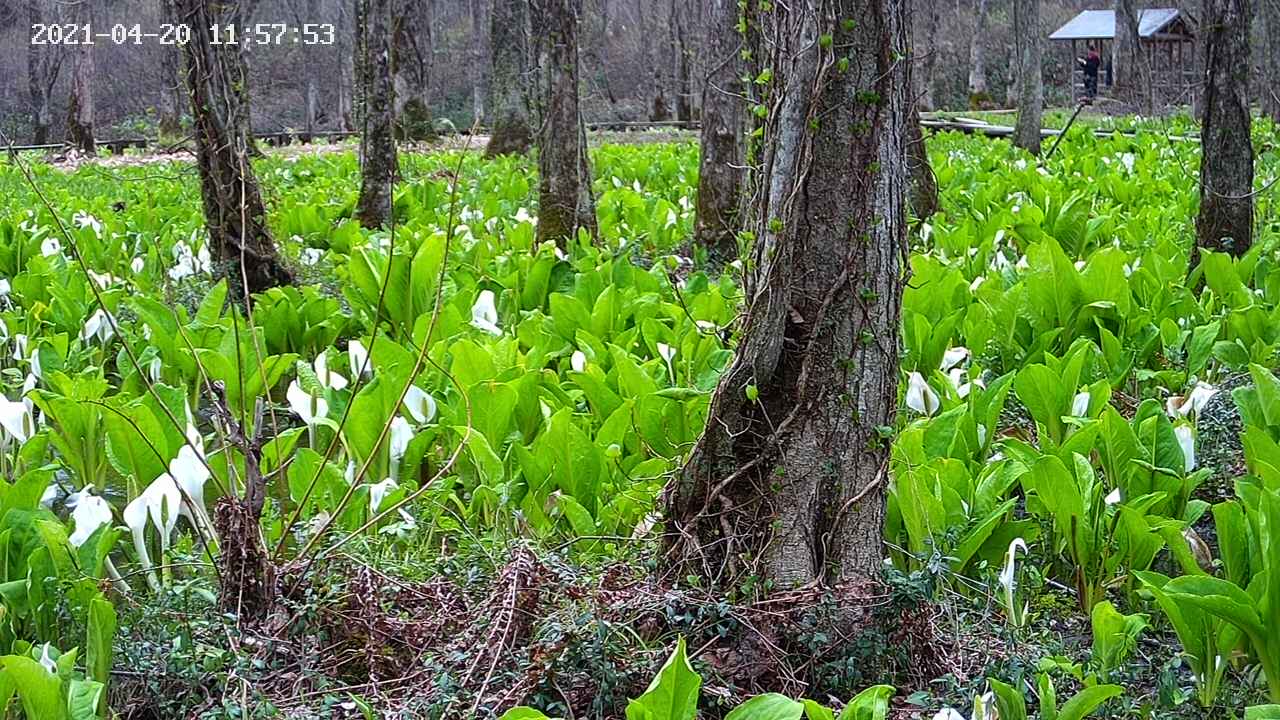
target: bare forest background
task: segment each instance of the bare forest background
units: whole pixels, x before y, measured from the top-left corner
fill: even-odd
[[[585,0],[581,22],[581,93],[586,122],[697,122],[704,77],[717,60],[707,46],[712,0]],[[336,28],[333,45],[255,45],[247,49],[253,130],[258,133],[353,130],[353,12],[347,0],[260,0],[247,4],[245,23],[330,23]],[[90,16],[100,32],[118,23],[154,32],[165,19],[165,0],[0,0],[0,130],[15,143],[64,141],[75,74],[72,47],[32,46],[32,22],[69,22]],[[463,129],[484,123],[488,93],[490,0],[396,0],[397,95],[420,101],[436,124]],[[916,0],[913,10],[913,35],[917,58],[915,81],[922,109],[967,109],[974,83],[985,83],[985,95],[993,106],[1013,106],[1014,43],[1012,0]],[[155,135],[168,107],[177,107],[187,128],[187,102],[176,74],[177,50],[146,38],[139,44],[95,43],[92,64],[94,134],[101,140]],[[1046,42],[1043,62],[1047,105],[1066,105],[1070,47]],[[1109,9],[1112,0],[1045,0],[1040,15],[1042,37],[1083,9]],[[1171,1],[1140,4],[1153,7],[1179,5]],[[1199,2],[1183,8],[1198,17]]]

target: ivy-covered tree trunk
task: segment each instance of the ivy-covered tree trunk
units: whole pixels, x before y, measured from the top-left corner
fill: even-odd
[[[1262,112],[1274,122],[1280,123],[1280,0],[1258,0],[1263,31],[1262,36],[1263,48],[1261,94]]]
[[[1037,156],[1041,151],[1041,129],[1043,106],[1042,43],[1039,16],[1040,0],[1013,0],[1015,46],[1018,82],[1018,115],[1014,135],[1014,144]]]
[[[1250,9],[1248,0],[1205,0],[1205,16],[1200,26],[1206,76],[1204,95],[1200,176],[1200,205],[1196,223],[1198,246],[1239,256],[1251,247],[1253,212],[1252,187],[1254,174],[1248,85],[1250,62]]]
[[[730,262],[738,256],[737,234],[742,224],[743,181],[745,166],[746,99],[742,79],[745,68],[742,58],[743,37],[739,30],[740,14],[738,0],[711,0],[708,50],[709,68],[703,89],[699,176],[695,238],[707,251],[715,264]]]
[[[94,136],[94,121],[95,109],[94,92],[95,68],[93,44],[87,43],[80,43],[72,46],[73,66],[67,125],[67,137],[70,144],[86,155],[96,155],[96,144]],[[73,6],[72,19],[73,23],[93,25],[94,21],[93,4],[88,2],[83,2]]]
[[[752,578],[784,587],[875,577],[880,572],[890,429],[894,424],[899,376],[899,328],[906,255],[908,64],[902,61],[907,51],[907,0],[799,0],[775,4],[758,18],[770,52],[761,62],[772,74],[760,166],[752,170],[768,180],[750,204],[754,271],[744,292],[749,302],[736,355],[711,398],[707,425],[684,468],[664,492],[667,569],[678,577],[697,576],[710,586],[725,589]]]
[[[585,228],[594,236],[597,228],[585,130],[579,103],[578,29],[581,0],[532,0],[534,32],[542,44],[543,98],[541,130],[539,137],[539,216],[537,236],[539,242],[550,240],[562,245],[572,240],[580,228]]]
[[[243,66],[234,46],[213,43],[210,26],[228,23],[236,11],[235,0],[176,0],[181,21],[190,27],[191,37],[184,49],[186,83],[191,105],[204,210],[212,254],[218,259],[230,285],[238,290],[237,298],[294,281],[291,273],[281,261],[269,231],[259,187],[249,159],[249,129],[244,123],[249,111],[241,106],[245,98],[236,88],[241,87]]]
[[[968,87],[970,107],[977,108],[990,103],[986,71],[986,54],[988,6],[988,0],[975,0],[975,22],[970,42]]]
[[[359,74],[361,133],[360,159],[361,163],[361,189],[357,206],[357,217],[366,228],[386,227],[391,222],[393,186],[398,172],[398,160],[394,134],[395,121],[391,61],[392,8],[393,0],[359,0],[357,4],[357,69]]]
[[[532,81],[528,0],[492,0],[490,15],[490,48],[489,109],[491,120],[491,135],[485,151],[487,157],[526,152],[533,143],[532,117],[528,87]]]

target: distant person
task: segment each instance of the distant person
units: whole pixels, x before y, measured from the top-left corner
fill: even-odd
[[[1083,68],[1086,100],[1091,103],[1097,94],[1099,71],[1101,64],[1101,58],[1096,46],[1090,45],[1085,57],[1076,59]]]

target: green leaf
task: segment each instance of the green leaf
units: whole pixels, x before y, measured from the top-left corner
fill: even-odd
[[[1118,685],[1099,685],[1086,688],[1071,698],[1062,706],[1057,715],[1056,720],[1081,720],[1090,715],[1107,700],[1123,694],[1123,688]]]
[[[58,676],[50,672],[37,661],[29,657],[14,655],[0,657],[0,666],[12,678],[24,711],[28,718],[44,720],[68,720],[68,709],[63,700],[62,683]]]
[[[68,687],[67,708],[69,720],[94,720],[104,716],[106,696],[104,684],[98,681],[73,679],[67,683]]]
[[[550,718],[540,711],[526,707],[515,707],[505,712],[498,720],[559,720]]]
[[[733,710],[727,715],[725,720],[800,720],[805,710],[804,704],[777,693],[769,693],[752,697]]]
[[[838,720],[886,720],[889,708],[889,699],[895,694],[895,688],[888,685],[875,685],[864,690],[850,700],[840,715]]]
[[[1001,720],[1026,720],[1026,708],[1024,696],[1013,687],[997,680],[989,678],[988,681],[995,696],[998,716]]]
[[[626,720],[692,720],[696,716],[698,695],[702,678],[692,669],[687,658],[685,640],[681,636],[675,649],[645,692],[639,698],[630,701],[626,709]]]

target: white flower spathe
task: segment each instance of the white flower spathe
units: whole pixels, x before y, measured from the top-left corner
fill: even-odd
[[[431,395],[415,385],[411,385],[405,395],[404,402],[405,408],[416,424],[425,424],[431,421],[435,417],[437,410],[436,402]]]
[[[85,322],[80,335],[81,340],[87,343],[96,337],[104,346],[115,335],[115,318],[100,307]]]
[[[68,505],[74,505],[71,517],[74,522],[75,530],[68,538],[70,543],[75,547],[81,547],[100,527],[110,524],[113,516],[110,504],[103,498],[92,494],[90,487],[86,487],[68,499]]]
[[[970,351],[964,346],[949,349],[945,352],[942,360],[940,369],[945,372],[957,366],[970,356]]]
[[[369,353],[361,341],[357,339],[352,339],[348,344],[348,354],[351,373],[353,378],[359,378],[361,374],[372,375],[372,367],[366,367],[369,357]]]
[[[1120,503],[1122,500],[1121,490],[1117,487],[1110,492],[1104,499],[1104,505],[1111,506]]]
[[[3,430],[6,437],[17,441],[19,446],[26,442],[35,432],[33,406],[30,400],[12,401],[0,394],[0,426]]]
[[[154,567],[146,546],[145,533],[148,520],[155,525],[160,534],[162,553],[167,551],[173,529],[175,528],[181,505],[181,492],[171,475],[164,473],[158,477],[140,494],[126,506],[122,514],[126,525],[131,531],[136,552],[144,569],[149,571]],[[160,586],[153,572],[149,574],[149,580],[153,587]]]
[[[575,350],[570,359],[571,369],[576,372],[584,372],[587,360],[585,354],[579,350]]]
[[[1166,400],[1166,411],[1173,419],[1179,419],[1198,416],[1210,400],[1219,391],[1215,386],[1202,382],[1197,382],[1191,392],[1184,397],[1180,396],[1172,396]]]
[[[41,245],[41,252],[43,257],[49,257],[60,254],[62,249],[61,245],[58,239],[51,236],[43,241]]]
[[[1083,417],[1087,415],[1091,398],[1089,391],[1084,391],[1075,395],[1072,402],[1071,413],[1072,417]]]
[[[327,401],[322,398],[316,398],[307,393],[300,385],[296,379],[289,384],[286,393],[286,398],[292,412],[300,417],[308,426],[316,424],[316,420],[323,419],[327,414],[329,409]]]
[[[918,372],[912,372],[909,376],[908,387],[905,398],[905,402],[908,408],[920,414],[931,415],[940,408],[940,399],[928,384],[923,376]]]
[[[483,290],[478,296],[472,308],[472,326],[496,336],[502,336],[502,331],[498,324],[498,315],[496,307],[496,299],[494,293],[490,290]]]
[[[392,478],[387,478],[379,482],[369,486],[369,492],[370,513],[376,515],[383,501],[388,494],[398,488],[398,483]]]
[[[313,364],[313,369],[317,378],[321,385],[325,387],[336,391],[344,389],[348,384],[348,380],[338,373],[329,369],[327,365],[327,353],[321,352],[316,358]]]
[[[73,217],[73,221],[77,227],[82,229],[86,228],[90,228],[94,231],[95,235],[101,236],[102,225],[94,216],[86,212],[80,211]]]
[[[397,415],[391,422],[389,430],[389,451],[391,462],[394,467],[404,455],[415,434],[413,427],[406,419]]]
[[[141,256],[137,256],[132,259],[130,266],[131,271],[135,274],[139,274],[143,272],[145,268],[145,259]]]
[[[1193,427],[1188,424],[1180,424],[1174,427],[1174,432],[1184,456],[1185,471],[1190,472],[1194,470],[1196,466],[1195,441],[1195,432]]]

